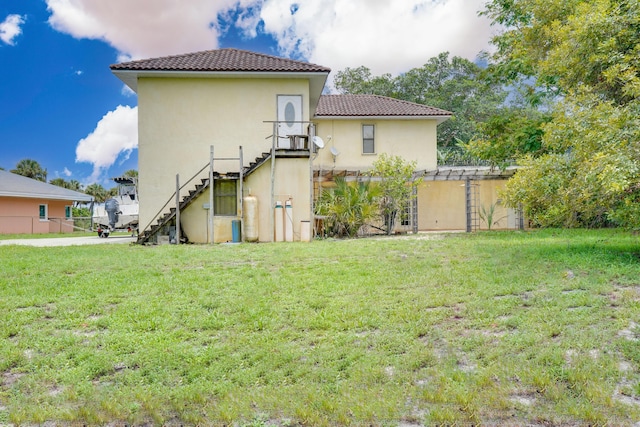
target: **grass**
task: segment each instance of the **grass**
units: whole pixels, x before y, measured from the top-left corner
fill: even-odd
[[[95,232],[75,231],[70,233],[45,233],[23,234],[0,234],[0,240],[35,239],[60,238],[73,237],[91,236],[98,234]]]
[[[47,248],[0,246],[0,423],[126,424],[282,426],[289,425],[610,425],[631,426],[640,419],[640,247],[639,237],[618,231],[547,230],[532,232],[488,232],[469,235],[433,235],[285,244],[147,247],[111,245]]]

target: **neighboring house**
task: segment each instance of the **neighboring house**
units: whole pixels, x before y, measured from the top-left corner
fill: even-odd
[[[236,227],[241,224],[246,239],[264,241],[309,239],[314,221],[313,202],[318,192],[337,175],[355,177],[370,169],[378,154],[386,153],[417,161],[418,170],[426,178],[437,169],[436,125],[452,115],[447,111],[408,102],[373,95],[321,95],[330,69],[318,65],[234,49],[221,49],[111,65],[112,72],[138,94],[140,241],[157,241],[157,236],[175,233],[176,188],[180,186],[179,199],[180,234],[197,243],[232,241]],[[429,229],[428,214],[419,201],[413,208],[412,229]],[[461,191],[462,208],[458,207],[464,217],[465,192]],[[212,195],[209,184],[211,178],[214,182]]]
[[[72,207],[75,202],[90,202],[94,199],[86,194],[74,191],[29,178],[6,171],[0,169],[0,234],[64,233],[73,231]]]

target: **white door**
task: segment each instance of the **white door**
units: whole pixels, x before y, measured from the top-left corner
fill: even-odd
[[[278,95],[278,110],[277,112],[278,128],[277,148],[290,148],[290,142],[289,135],[303,135],[302,110],[302,95]]]

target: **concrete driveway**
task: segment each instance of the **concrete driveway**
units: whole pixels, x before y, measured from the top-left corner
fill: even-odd
[[[129,234],[117,235],[112,234],[107,238],[101,238],[96,235],[92,236],[72,237],[51,237],[53,238],[23,239],[0,240],[0,246],[11,245],[18,245],[40,247],[70,246],[77,245],[111,244],[128,244],[136,241],[137,237],[133,237]]]

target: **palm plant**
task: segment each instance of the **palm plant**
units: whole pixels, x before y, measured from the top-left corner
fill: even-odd
[[[378,218],[379,214],[378,199],[380,194],[379,187],[370,185],[369,181],[353,183],[348,183],[342,176],[335,179],[336,187],[323,190],[316,205],[316,213],[325,217],[325,225],[330,234],[339,237],[355,237],[362,226]]]
[[[108,198],[109,194],[107,190],[100,184],[95,183],[86,187],[85,193],[90,195],[94,197],[95,201],[98,203],[102,203]]]
[[[68,184],[63,178],[57,177],[59,178],[55,178],[49,181],[49,185],[50,184],[64,188],[68,188]]]
[[[502,219],[506,218],[506,216],[497,219],[495,218],[496,214],[496,210],[497,204],[493,203],[487,209],[484,204],[480,206],[480,210],[478,213],[482,221],[484,221],[487,226],[488,230],[490,231],[494,225],[498,225]]]
[[[79,181],[75,180],[70,180],[72,181],[67,182],[67,188],[68,188],[75,191],[82,191],[82,185]]]
[[[13,173],[41,181],[46,182],[47,173],[46,169],[43,169],[40,164],[36,161],[32,159],[23,159],[17,163],[16,168],[10,171]]]

